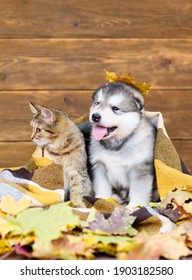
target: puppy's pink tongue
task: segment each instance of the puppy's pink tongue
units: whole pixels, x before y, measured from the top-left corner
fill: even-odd
[[[93,135],[95,139],[99,141],[99,140],[103,139],[106,133],[107,133],[107,129],[106,127],[102,127],[102,126],[97,125],[93,127]]]

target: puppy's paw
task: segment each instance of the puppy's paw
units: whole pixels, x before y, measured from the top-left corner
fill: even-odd
[[[165,233],[169,232],[173,230],[177,227],[174,223],[167,218],[162,216],[160,216],[162,217],[158,216],[158,219],[159,217],[162,223],[162,225],[160,229],[159,233]]]
[[[150,207],[149,206],[145,206],[145,207],[151,215],[155,216],[159,218],[162,224],[161,229],[160,227],[159,233],[165,233],[169,232],[173,230],[177,227],[170,219],[160,214]]]
[[[131,214],[135,211],[139,209],[140,207],[138,205],[128,204],[126,207],[126,208],[130,213]]]

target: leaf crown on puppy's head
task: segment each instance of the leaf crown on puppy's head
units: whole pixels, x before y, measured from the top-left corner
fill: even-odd
[[[106,76],[105,76],[107,81],[112,82],[123,82],[136,88],[143,94],[148,94],[150,89],[151,85],[148,84],[144,82],[140,83],[140,84],[136,82],[134,77],[129,73],[130,74],[125,73],[121,73],[121,75],[119,76],[116,75],[116,73],[105,70]]]

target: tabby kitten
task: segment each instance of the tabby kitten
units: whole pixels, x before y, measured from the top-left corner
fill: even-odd
[[[61,164],[63,166],[64,178],[64,182],[65,200],[70,199],[75,207],[85,207],[85,206],[82,200],[83,196],[91,194],[91,183],[87,171],[87,157],[85,149],[84,140],[83,135],[75,124],[69,119],[65,113],[60,111],[51,109],[30,103],[29,105],[33,116],[31,123],[33,130],[31,137],[36,144],[41,147],[44,156],[48,158],[57,164]]]

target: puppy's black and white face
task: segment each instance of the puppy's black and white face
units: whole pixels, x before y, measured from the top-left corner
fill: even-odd
[[[120,82],[116,82],[114,83],[108,83],[103,86],[96,91],[93,95],[93,104],[90,110],[90,120],[93,124],[93,136],[97,141],[108,139],[122,139],[129,136],[132,132],[138,125],[140,121],[143,116],[144,99],[141,93],[136,89],[124,83]]]

